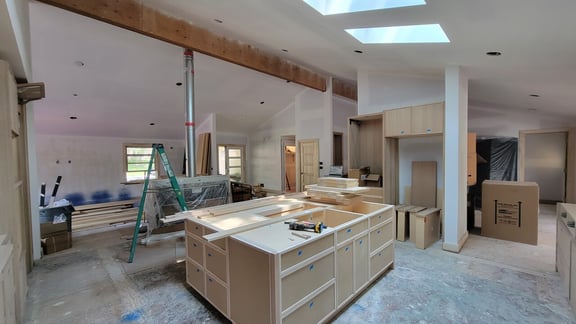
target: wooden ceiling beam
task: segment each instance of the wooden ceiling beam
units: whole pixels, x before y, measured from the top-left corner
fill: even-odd
[[[170,16],[150,7],[144,5],[142,1],[132,0],[38,0],[42,2],[48,4],[123,28],[188,49],[236,64],[317,90],[326,91],[326,78],[320,74],[290,62],[280,57],[266,53],[253,46],[223,37],[179,19]]]
[[[352,100],[357,101],[357,82],[342,80],[344,79],[332,78],[332,93]]]

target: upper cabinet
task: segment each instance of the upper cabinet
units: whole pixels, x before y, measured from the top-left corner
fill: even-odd
[[[444,103],[436,103],[430,104],[403,108],[385,111],[385,135],[388,137],[396,137],[414,135],[443,134],[444,124]]]

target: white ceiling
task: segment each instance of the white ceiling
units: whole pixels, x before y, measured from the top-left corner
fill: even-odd
[[[300,0],[248,0],[226,1],[204,0],[142,0],[145,4],[231,39],[238,40],[328,75],[355,81],[358,70],[442,79],[445,65],[461,65],[470,79],[470,104],[516,110],[536,109],[547,114],[576,118],[576,1],[570,0],[539,1],[531,0],[427,0],[427,5],[324,17]],[[36,103],[37,130],[42,133],[147,138],[184,138],[185,89],[175,85],[184,79],[184,63],[181,48],[46,5],[32,1],[30,11],[32,43],[33,82],[46,82],[47,98]],[[195,53],[195,106],[197,124],[213,111],[226,117],[225,129],[232,132],[252,129],[288,105],[304,87]],[[345,32],[345,28],[421,24],[440,23],[452,43],[445,44],[362,45]],[[502,55],[494,58],[484,54],[489,51],[501,51]],[[85,62],[84,68],[74,64],[79,60]],[[540,94],[538,99],[529,94]]]

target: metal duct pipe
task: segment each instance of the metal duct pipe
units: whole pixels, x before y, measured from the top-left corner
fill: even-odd
[[[193,51],[188,49],[184,51],[185,63],[185,75],[186,97],[186,119],[185,123],[186,131],[186,159],[187,163],[186,174],[189,177],[196,177],[195,138],[194,106],[194,74]]]

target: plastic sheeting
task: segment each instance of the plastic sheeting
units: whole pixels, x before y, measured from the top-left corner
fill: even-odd
[[[511,137],[500,137],[496,138],[477,140],[476,150],[478,155],[477,176],[477,183],[469,188],[469,194],[474,201],[473,205],[475,209],[481,209],[481,185],[484,180],[517,181],[517,167],[518,139]]]
[[[177,178],[178,182],[187,205],[188,210],[196,209],[226,204],[230,201],[230,181],[228,176],[199,176],[201,177],[183,178]],[[161,226],[160,219],[168,215],[172,215],[181,211],[180,210],[175,193],[171,186],[169,179],[163,179],[161,180],[152,180],[150,181],[144,208],[146,219],[151,230]]]

